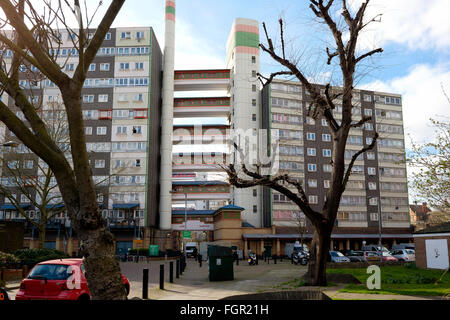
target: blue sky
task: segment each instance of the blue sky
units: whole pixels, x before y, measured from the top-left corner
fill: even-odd
[[[450,1],[444,0],[371,0],[366,16],[373,17],[379,13],[383,14],[381,23],[372,23],[360,39],[360,52],[382,46],[385,53],[367,61],[360,71],[357,79],[359,87],[365,87],[375,90],[399,93],[403,95],[403,103],[405,130],[415,141],[428,141],[432,136],[433,130],[429,127],[427,119],[431,117],[450,116],[450,106],[442,91],[443,86],[450,96],[450,20],[447,15],[450,10]],[[325,69],[323,56],[325,45],[333,45],[325,28],[316,24],[307,0],[293,0],[275,1],[271,0],[223,1],[177,0],[176,43],[176,69],[203,69],[224,67],[226,42],[230,28],[234,19],[240,17],[255,19],[260,22],[260,40],[265,41],[261,23],[265,22],[274,41],[278,40],[278,20],[281,16],[285,22],[286,45],[293,57],[299,57],[299,53],[303,53],[300,60],[307,73],[319,80],[328,80],[331,72]],[[164,0],[127,0],[113,26],[152,26],[161,45],[164,41]],[[279,66],[262,53],[261,72],[266,73],[277,70]],[[360,4],[361,0],[348,1],[354,9]],[[336,0],[338,6],[342,1]],[[332,73],[334,81],[336,73]],[[405,142],[409,145],[409,137]]]

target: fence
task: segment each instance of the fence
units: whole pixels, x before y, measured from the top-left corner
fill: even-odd
[[[21,280],[27,276],[28,272],[28,266],[24,265],[24,266],[19,265],[13,266],[15,265],[0,265],[0,283],[17,282],[21,281]]]

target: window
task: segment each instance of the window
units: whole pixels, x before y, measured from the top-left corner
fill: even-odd
[[[133,126],[132,133],[133,134],[142,134],[142,131],[141,126]]]
[[[252,114],[252,121],[256,121],[257,120],[256,115],[257,114]]]
[[[330,188],[330,180],[325,180],[323,181],[324,183],[324,188]]]
[[[256,197],[257,197],[257,189],[253,189],[253,196]]]
[[[111,33],[107,33],[105,36],[105,40],[111,40]]]
[[[377,205],[378,203],[378,198],[369,198],[369,205]]]
[[[257,205],[253,205],[253,213],[257,213]]]
[[[252,99],[252,106],[256,106],[256,99]]]
[[[331,157],[331,149],[323,149],[323,157]]]
[[[32,169],[34,164],[34,161],[32,160],[25,160],[24,163],[24,169]]]
[[[88,71],[95,71],[96,69],[96,65],[97,64],[94,63],[90,64],[90,65],[88,69]]]
[[[100,159],[96,159],[95,162],[95,168],[105,168],[105,160]]]
[[[372,131],[373,129],[373,124],[368,122],[367,121],[364,125],[365,130]]]
[[[136,39],[137,39],[139,40],[144,39],[145,35],[145,32],[139,31],[137,32],[136,33]]]
[[[316,156],[316,149],[314,148],[307,148],[307,155],[310,156]]]
[[[130,68],[129,63],[120,63],[120,70],[129,70]]]
[[[309,133],[308,131],[307,136],[307,140],[314,141],[315,141],[316,137],[315,139],[315,133]]]
[[[305,119],[307,124],[310,125],[315,125],[315,119],[314,119],[311,117],[306,117],[306,119]]]
[[[329,142],[331,141],[331,135],[329,134],[322,134],[322,141]]]
[[[308,179],[308,186],[311,188],[317,188],[317,180],[315,179]]]
[[[372,143],[373,139],[374,138],[366,138],[366,145],[370,145]]]
[[[68,63],[67,65],[66,63],[65,70],[66,71],[74,71],[75,67],[76,66],[72,63]]]
[[[93,103],[94,101],[94,95],[84,95],[83,98],[83,102],[86,103]]]
[[[308,198],[310,204],[317,204],[318,202],[318,196],[314,195],[310,195]]]
[[[327,122],[326,119],[322,119],[321,122],[322,126],[327,126]]]
[[[110,69],[110,64],[108,63],[101,63],[100,66],[100,71],[109,71]]]
[[[97,198],[97,202],[102,203],[104,201],[104,197],[103,194],[98,194]]]
[[[317,165],[315,164],[308,164],[307,167],[309,172],[316,172],[317,170]]]
[[[256,92],[256,85],[252,85],[252,91],[255,92]]]
[[[367,159],[370,160],[375,160],[375,153],[373,152],[367,152],[366,155],[367,155]]]
[[[370,95],[364,94],[364,101],[369,102],[373,101],[372,100],[372,97]]]
[[[256,70],[252,70],[252,77],[256,77],[257,75]]]
[[[377,190],[377,187],[375,182],[369,182],[368,185],[369,190]]]
[[[256,63],[256,56],[253,56],[251,57],[252,63]]]
[[[30,203],[30,199],[24,194],[21,194],[20,201],[22,203]]]
[[[139,94],[135,94],[133,97],[133,101],[138,102],[142,102],[143,100],[143,94],[141,93],[137,93]]]
[[[84,130],[85,135],[92,135],[92,127],[85,127]]]
[[[136,62],[135,65],[135,70],[144,70],[144,63],[142,62]]]
[[[116,133],[119,134],[127,134],[127,127],[125,126],[118,126],[116,130]]]
[[[136,159],[135,162],[135,167],[141,167],[141,160],[140,159]]]
[[[131,39],[131,32],[122,32],[121,35],[121,39]]]
[[[332,166],[329,164],[324,164],[323,167],[323,171],[326,172],[332,172]]]
[[[364,115],[367,116],[372,116],[373,111],[371,110],[373,109],[364,109]]]
[[[371,175],[376,175],[376,168],[372,167],[368,167],[368,174]]]
[[[97,135],[106,135],[107,131],[107,127],[97,127]]]
[[[108,94],[102,94],[98,96],[98,100],[99,104],[101,102],[108,102]]]

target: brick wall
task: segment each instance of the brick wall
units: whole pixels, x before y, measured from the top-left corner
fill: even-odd
[[[425,240],[430,239],[447,239],[447,244],[449,252],[448,254],[450,260],[450,236],[429,236],[425,237],[416,237],[414,238],[415,248],[415,254],[416,266],[419,268],[427,268]]]

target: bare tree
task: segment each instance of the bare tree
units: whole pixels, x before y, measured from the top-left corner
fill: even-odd
[[[379,21],[380,15],[366,21],[365,13],[369,0],[364,1],[356,12],[349,9],[345,0],[341,0],[340,15],[343,17],[346,37],[336,21],[339,16],[330,10],[335,1],[310,0],[310,7],[320,23],[326,26],[334,40],[334,49],[326,48],[327,64],[331,64],[333,59],[337,57],[342,75],[342,89],[333,90],[330,83],[326,84],[323,94],[318,86],[310,83],[304,72],[298,68],[296,63],[286,58],[283,25],[282,19],[279,20],[281,40],[281,48],[277,50],[268,34],[265,23],[263,25],[268,45],[261,43],[259,47],[284,68],[281,72],[272,73],[269,77],[260,76],[264,85],[268,85],[275,76],[289,74],[295,76],[310,95],[312,100],[307,114],[315,119],[322,117],[326,119],[332,138],[332,168],[330,185],[324,206],[321,211],[314,210],[311,206],[301,183],[287,174],[282,174],[275,176],[261,174],[259,165],[255,171],[249,170],[243,163],[241,169],[245,177],[236,169],[234,164],[230,164],[226,169],[230,183],[238,188],[246,188],[258,185],[267,186],[285,195],[297,205],[314,226],[315,230],[311,246],[311,258],[306,282],[310,285],[326,285],[326,264],[332,231],[334,226],[341,198],[352,171],[353,166],[358,157],[365,152],[374,148],[379,134],[375,133],[371,142],[353,155],[348,166],[345,165],[345,152],[349,131],[353,128],[359,128],[373,119],[369,116],[363,116],[360,121],[353,121],[352,117],[354,82],[355,72],[357,64],[374,54],[383,52],[382,48],[375,49],[357,56],[357,42],[361,32],[370,22]],[[333,112],[336,108],[335,100],[342,99],[342,118],[340,122],[335,119]],[[290,187],[294,187],[296,191],[291,191]]]
[[[28,0],[6,0],[0,2],[5,25],[12,28],[11,37],[4,33],[0,33],[0,43],[12,52],[10,68],[0,68],[0,85],[24,115],[31,128],[27,127],[4,103],[0,101],[0,120],[16,135],[18,139],[40,158],[47,163],[55,176],[70,219],[80,239],[82,253],[84,257],[89,290],[93,299],[126,299],[126,293],[121,279],[120,268],[114,254],[114,239],[112,233],[108,232],[98,207],[95,189],[86,146],[81,95],[88,69],[125,0],[112,0],[92,38],[88,36],[88,29],[93,17],[88,17],[88,8],[82,9],[79,0],[50,2],[46,0],[41,3],[45,8],[39,12],[36,8],[36,2]],[[37,68],[47,80],[55,84],[60,91],[67,116],[71,154],[73,162],[73,170],[63,151],[52,138],[34,105],[28,101],[23,87],[19,81],[19,68],[24,61]],[[72,36],[73,51],[78,60],[78,64],[71,77],[62,71],[58,49],[63,43],[59,30],[63,28]],[[67,19],[68,14],[73,15],[78,23],[77,29],[71,28]],[[104,2],[98,1],[99,6]]]

